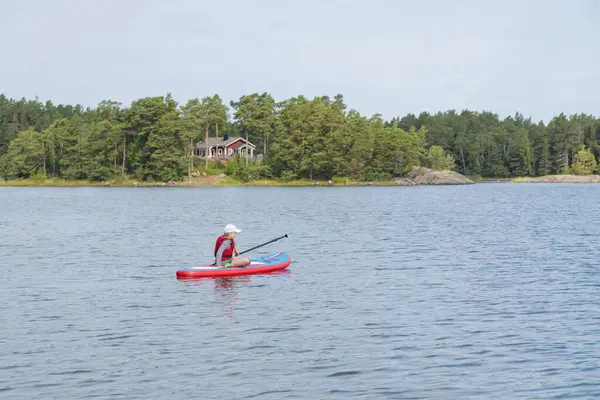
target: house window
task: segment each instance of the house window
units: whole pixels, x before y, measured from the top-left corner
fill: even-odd
[[[219,148],[218,153],[220,156],[222,154],[222,150],[223,149]]]
[[[233,150],[231,149],[229,149],[229,154],[230,156],[233,152]]]

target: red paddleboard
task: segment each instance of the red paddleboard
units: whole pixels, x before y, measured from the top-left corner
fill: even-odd
[[[228,268],[212,266],[198,266],[185,268],[178,270],[176,274],[177,278],[190,278],[213,277],[226,277],[243,275],[262,274],[270,273],[282,270],[288,267],[291,263],[291,259],[287,253],[280,252],[265,255],[257,258],[251,258],[251,264],[246,267],[242,267]]]

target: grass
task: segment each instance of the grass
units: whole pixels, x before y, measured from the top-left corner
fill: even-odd
[[[104,182],[96,182],[85,180],[65,180],[53,179],[33,180],[26,179],[22,180],[0,180],[0,186],[11,186],[34,187],[38,186],[51,187],[60,187],[95,186],[105,186]]]
[[[209,167],[208,170],[207,170],[202,167],[203,168],[196,168],[194,172],[197,172],[201,174],[204,173],[209,176],[217,176],[223,173],[225,173],[226,170],[223,168],[222,169],[212,168]]]
[[[346,178],[341,184],[339,180],[330,184],[326,181],[320,181],[304,180],[295,180],[286,182],[272,179],[264,179],[252,180],[245,183],[228,176],[226,176],[216,181],[206,181],[189,183],[185,180],[170,185],[162,182],[150,182],[138,181],[130,178],[126,179],[113,179],[105,181],[76,180],[48,179],[32,179],[4,180],[0,179],[0,186],[37,187],[133,187],[137,186],[141,187],[152,186],[229,186],[261,186],[265,187],[272,186],[349,186],[398,186],[393,181],[365,182],[352,181]]]
[[[510,180],[513,182],[527,182],[531,180],[533,178],[529,177],[517,177]]]

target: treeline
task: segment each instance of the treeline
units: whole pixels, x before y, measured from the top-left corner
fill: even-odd
[[[551,174],[562,174],[575,173],[586,174],[593,173],[600,153],[600,119],[584,114],[575,114],[568,116],[562,113],[552,119],[547,125],[540,121],[536,123],[519,113],[501,120],[498,115],[490,112],[476,112],[465,110],[460,113],[450,111],[433,115],[422,113],[418,116],[410,114],[402,118],[394,118],[389,124],[397,124],[402,128],[413,126],[418,128],[427,127],[427,145],[438,145],[451,151],[456,160],[458,170],[463,173],[491,177],[541,176]]]
[[[547,124],[527,119],[520,114],[502,119],[490,112],[454,111],[406,116],[386,121],[379,115],[367,117],[347,107],[342,96],[308,98],[300,96],[278,102],[268,93],[245,95],[227,106],[218,95],[190,100],[180,105],[170,95],[142,98],[125,107],[118,102],[104,101],[94,108],[85,108],[80,105],[55,105],[49,101],[10,99],[0,94],[0,176],[6,179],[58,177],[64,179],[104,180],[132,176],[142,180],[179,180],[192,176],[193,171],[208,167],[207,160],[198,160],[193,154],[197,142],[209,136],[242,136],[254,143],[262,157],[262,162],[235,160],[228,163],[226,172],[241,180],[256,178],[305,179],[329,179],[343,177],[367,181],[388,179],[406,174],[413,166],[425,166],[437,169],[455,169],[463,174],[487,177],[508,177],[571,173],[587,174],[595,171],[597,158],[600,154],[600,120],[586,114],[558,115]]]

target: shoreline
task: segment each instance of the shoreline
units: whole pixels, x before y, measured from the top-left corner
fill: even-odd
[[[552,183],[557,184],[564,183],[579,184],[600,183],[600,175],[545,175],[547,176],[533,177],[520,177],[512,179],[511,182],[518,183]]]
[[[388,187],[425,186],[465,186],[461,184],[405,184],[395,181],[364,182],[348,181],[342,183],[336,182],[299,180],[287,182],[272,180],[256,180],[244,183],[230,178],[219,180],[210,180],[190,182],[141,182],[134,180],[97,181],[81,180],[70,181],[57,179],[35,180],[0,180],[0,187],[245,187],[367,187],[371,186]],[[538,177],[496,178],[482,178],[474,180],[473,184],[500,183],[580,183],[600,183],[600,175],[549,175]]]
[[[217,181],[195,182],[190,183],[186,182],[141,182],[128,180],[122,181],[110,181],[100,182],[85,180],[70,181],[64,180],[8,180],[6,181],[0,180],[0,187],[240,187],[244,186],[255,187],[347,187],[352,186],[356,187],[367,186],[406,186],[392,181],[372,182],[361,182],[329,183],[326,181],[318,181],[317,183],[306,181],[299,181],[283,182],[271,180],[258,180],[245,183],[234,181],[229,179],[222,182]]]

